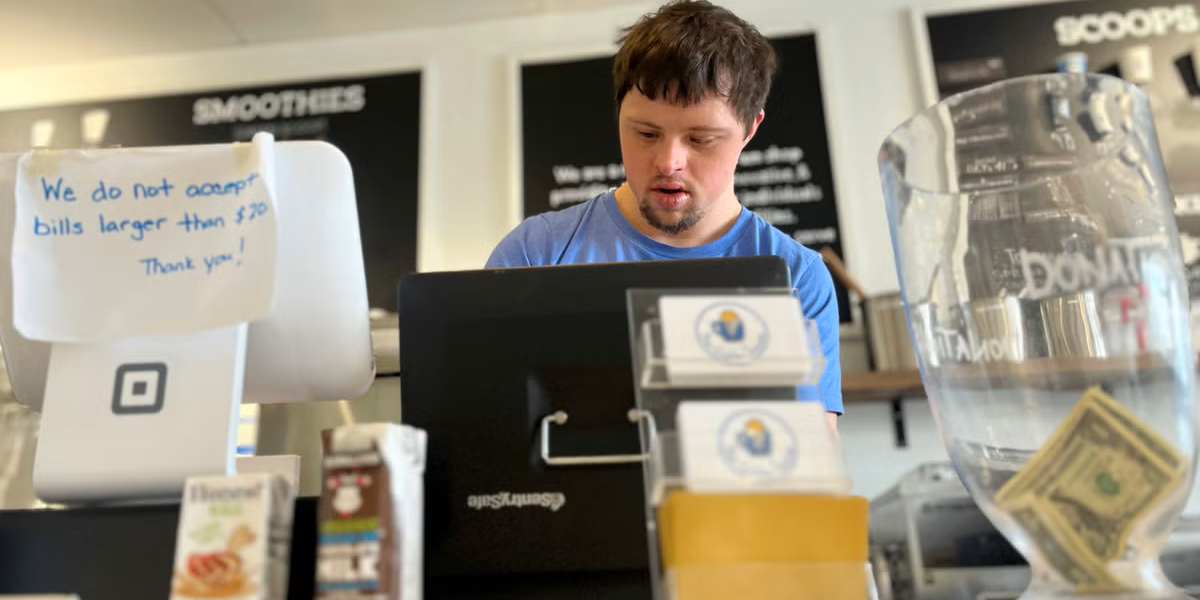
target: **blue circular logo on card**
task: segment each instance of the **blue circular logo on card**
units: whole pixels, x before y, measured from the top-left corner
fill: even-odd
[[[797,461],[798,447],[795,435],[787,422],[771,412],[758,410],[736,412],[727,418],[718,429],[718,448],[723,463],[736,475],[742,477],[767,478],[783,477],[791,473]]]
[[[751,363],[763,355],[769,344],[768,328],[764,319],[755,311],[749,307],[735,302],[717,302],[702,310],[695,324],[695,333],[698,345],[711,357],[723,363],[734,365],[743,365]]]

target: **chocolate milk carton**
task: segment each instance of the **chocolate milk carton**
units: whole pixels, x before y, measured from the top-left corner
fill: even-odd
[[[316,594],[317,600],[418,600],[422,597],[423,555],[423,475],[425,463],[426,435],[424,431],[401,425],[381,423],[343,426],[323,433],[324,445],[322,493],[318,510],[318,528]]]

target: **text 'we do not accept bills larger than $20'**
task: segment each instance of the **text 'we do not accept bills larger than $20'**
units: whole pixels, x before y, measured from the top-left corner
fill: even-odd
[[[273,138],[261,133],[248,143],[188,147],[30,152],[18,159],[16,178],[16,209],[12,250],[14,325],[27,338],[63,342],[97,342],[142,335],[187,333],[256,320],[270,311],[274,286],[276,235]]]

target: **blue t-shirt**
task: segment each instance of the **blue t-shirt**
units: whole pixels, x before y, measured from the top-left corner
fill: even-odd
[[[498,268],[629,261],[767,255],[778,255],[787,261],[805,316],[817,323],[827,365],[820,382],[819,393],[828,411],[843,413],[839,345],[839,314],[831,276],[819,254],[801,245],[752,212],[743,208],[734,226],[718,240],[696,247],[676,247],[653,240],[636,229],[622,214],[615,197],[614,189],[585,202],[563,210],[536,215],[527,219],[503,239],[489,258],[486,268]],[[801,399],[816,399],[817,390],[800,388]]]

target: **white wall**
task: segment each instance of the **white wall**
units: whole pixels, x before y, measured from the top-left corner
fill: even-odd
[[[616,31],[659,4],[646,4],[557,16],[533,17],[348,38],[35,69],[0,71],[0,110],[58,103],[185,92],[302,79],[374,73],[422,67],[426,68],[419,245],[420,270],[480,268],[494,245],[516,223],[513,159],[515,148],[511,117],[517,109],[511,57],[611,51]],[[724,4],[771,36],[817,28],[847,265],[860,277],[869,292],[893,291],[897,284],[875,161],[877,148],[887,133],[922,105],[908,9],[917,5],[905,0],[724,0]],[[908,402],[911,449],[896,451],[892,446],[891,416],[887,405],[852,406],[842,426],[859,493],[874,495],[914,463],[943,456],[924,402]],[[958,0],[953,6],[976,6],[989,0]]]
[[[46,68],[0,71],[0,110],[56,103],[182,92],[319,77],[372,73],[423,67],[428,68],[421,217],[420,268],[426,270],[476,268],[483,263],[494,244],[514,225],[511,114],[516,110],[510,57],[569,54],[610,50],[617,30],[658,5],[657,1],[607,10],[505,20],[330,40],[253,47]],[[847,260],[871,292],[894,289],[896,285],[874,156],[885,134],[920,106],[908,11],[914,5],[905,0],[725,0],[724,4],[771,35],[818,27]],[[957,5],[972,6],[988,0],[958,0]]]

